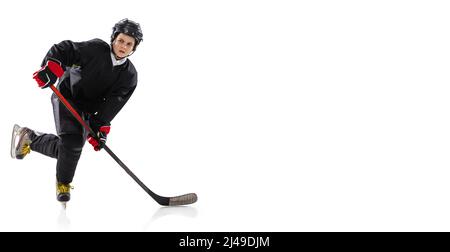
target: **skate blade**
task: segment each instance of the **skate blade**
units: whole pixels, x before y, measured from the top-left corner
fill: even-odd
[[[61,202],[62,209],[65,210],[66,210],[67,206],[67,202]]]
[[[15,124],[13,128],[11,142],[11,146],[10,153],[12,158],[15,159],[16,159],[16,145],[17,147],[16,139],[18,135],[18,130],[19,132],[20,126],[16,124]]]

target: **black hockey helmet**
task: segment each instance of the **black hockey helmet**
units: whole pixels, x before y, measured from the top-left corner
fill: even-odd
[[[111,43],[112,43],[119,33],[123,33],[132,37],[135,39],[135,45],[132,51],[136,50],[137,45],[143,40],[143,36],[142,31],[139,24],[133,21],[126,18],[121,20],[117,23],[114,25],[113,30],[111,37]]]

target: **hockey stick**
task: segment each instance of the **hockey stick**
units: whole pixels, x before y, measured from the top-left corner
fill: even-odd
[[[119,158],[105,145],[104,148],[109,155],[124,169],[126,173],[130,175],[155,201],[161,205],[165,206],[169,206],[184,205],[195,203],[197,200],[197,194],[193,193],[172,197],[167,197],[161,196],[155,193],[148,188]],[[82,125],[93,137],[97,134],[93,131],[90,127],[81,117],[75,109],[68,102],[64,97],[54,85],[50,85],[50,87],[64,105],[70,112]]]

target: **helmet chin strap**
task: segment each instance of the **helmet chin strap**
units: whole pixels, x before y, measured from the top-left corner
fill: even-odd
[[[130,55],[134,54],[135,51],[134,50],[129,53],[131,54],[127,54],[129,55],[125,57],[127,57],[132,56]]]
[[[118,57],[116,53],[115,53],[112,44],[111,46],[111,51],[116,59],[119,60],[121,60],[127,58],[133,54],[134,54],[135,51],[133,50],[131,53],[124,57]]]

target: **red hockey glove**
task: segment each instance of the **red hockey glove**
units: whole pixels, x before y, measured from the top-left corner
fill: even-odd
[[[110,126],[101,126],[98,131],[97,134],[97,139],[91,135],[89,135],[87,141],[93,146],[95,151],[98,151],[105,147],[106,142],[108,133],[109,135],[110,130]]]
[[[37,83],[40,88],[44,88],[48,87],[48,86],[56,83],[57,79],[61,77],[64,73],[64,70],[61,63],[57,60],[53,59],[49,59],[44,67],[34,73],[33,76]]]

